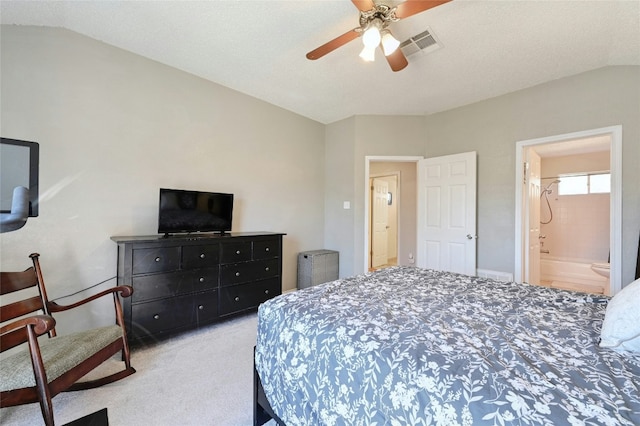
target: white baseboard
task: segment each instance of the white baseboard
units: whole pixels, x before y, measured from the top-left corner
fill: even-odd
[[[507,272],[497,271],[482,269],[477,269],[477,276],[485,278],[496,279],[494,280],[509,282],[513,281],[513,274]]]

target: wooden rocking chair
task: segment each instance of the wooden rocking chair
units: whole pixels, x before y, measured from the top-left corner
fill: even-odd
[[[109,289],[70,305],[64,306],[48,300],[39,263],[39,254],[30,254],[34,266],[22,272],[0,272],[0,295],[37,287],[40,294],[0,306],[0,352],[23,345],[0,357],[0,408],[39,401],[45,425],[54,425],[52,398],[62,391],[83,390],[107,384],[133,374],[135,370],[130,363],[130,354],[125,331],[120,296],[129,297],[134,290],[128,286],[121,286]],[[51,314],[71,309],[112,293],[115,307],[115,325],[56,337],[55,321]],[[123,370],[95,380],[84,382],[76,381],[120,351],[125,366]],[[48,338],[37,338],[47,332]],[[44,313],[29,316],[39,310]]]

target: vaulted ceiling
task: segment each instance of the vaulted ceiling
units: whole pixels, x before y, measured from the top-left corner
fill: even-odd
[[[421,115],[446,110],[567,76],[610,65],[640,65],[640,0],[571,1],[557,0],[455,0],[392,24],[390,28],[401,42],[428,29],[438,42],[438,46],[408,56],[409,65],[402,71],[393,73],[379,51],[374,63],[363,62],[358,56],[363,44],[357,39],[315,61],[306,59],[306,53],[359,25],[359,13],[353,3],[347,0],[167,1],[1,1],[1,24],[35,25],[65,28],[199,76],[323,123],[329,123],[358,114]],[[397,5],[401,2],[383,0],[388,5]]]

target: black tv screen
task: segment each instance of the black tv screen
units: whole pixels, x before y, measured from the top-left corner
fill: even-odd
[[[234,194],[170,189],[160,188],[158,233],[168,234],[173,233],[209,232],[222,232],[230,231],[232,226],[233,200]]]
[[[15,188],[21,186],[28,189],[29,199],[28,217],[37,217],[39,214],[38,191],[39,171],[39,143],[5,138],[0,138],[0,213],[11,213],[13,200],[13,193]]]

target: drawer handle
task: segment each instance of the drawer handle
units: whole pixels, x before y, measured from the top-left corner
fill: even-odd
[[[160,318],[159,314],[156,314],[152,317],[156,320],[158,320]]]
[[[238,250],[236,252],[237,255],[241,254],[241,252],[242,251]]]
[[[237,302],[240,301],[240,297],[238,296],[236,296],[234,300]]]
[[[204,277],[200,277],[199,280],[200,283],[202,283],[206,280],[205,279]]]
[[[269,266],[265,267],[265,271],[269,271],[271,269],[268,267]]]
[[[161,258],[160,257],[156,257],[155,260],[155,262],[160,262],[161,260]]]
[[[206,257],[204,253],[202,253],[201,255],[200,253],[200,258],[203,259]]]
[[[203,310],[204,308],[204,306],[203,305],[199,305],[198,308],[199,310]]]
[[[269,294],[269,290],[267,288],[267,291],[266,289],[264,293],[268,295]]]
[[[240,275],[240,272],[236,272],[235,275],[237,277],[241,276]]]
[[[270,250],[269,246],[268,248],[267,246],[265,249],[266,252],[269,252]]]

